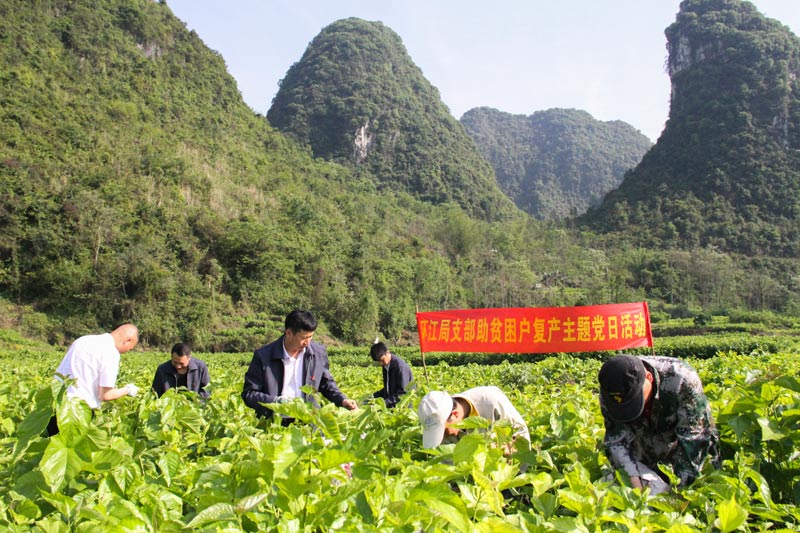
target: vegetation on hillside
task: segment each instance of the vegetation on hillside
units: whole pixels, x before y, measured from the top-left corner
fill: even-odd
[[[652,144],[648,138],[631,126],[621,121],[604,122],[596,120],[587,112],[573,109],[553,109],[536,112],[529,116],[511,114],[484,107],[468,110],[460,120],[482,154],[494,168],[500,187],[520,208],[538,219],[549,220],[562,220],[582,214],[620,184],[625,172],[635,167]]]
[[[0,325],[52,343],[65,343],[84,333],[101,331],[125,320],[139,324],[145,346],[168,346],[179,340],[192,343],[196,350],[249,350],[275,335],[286,312],[294,306],[310,307],[321,320],[321,336],[350,343],[366,343],[379,334],[393,343],[412,343],[416,309],[515,306],[549,306],[648,300],[652,311],[690,318],[704,311],[767,310],[800,315],[800,276],[797,261],[728,255],[715,248],[659,249],[638,247],[622,233],[601,237],[552,223],[540,223],[511,207],[508,217],[486,220],[455,202],[428,203],[400,187],[385,187],[367,172],[315,158],[307,150],[274,129],[243,102],[221,58],[173,16],[165,4],[144,0],[99,0],[32,2],[12,0],[0,4]],[[496,195],[473,189],[475,205],[495,205]]]
[[[751,3],[738,0],[685,0],[675,22],[666,31],[669,53],[668,66],[672,82],[670,117],[660,138],[643,160],[586,220],[596,229],[621,233],[644,246],[693,248],[699,246],[753,256],[800,257],[800,39],[779,22],[763,17]]]
[[[497,186],[491,167],[480,156],[459,122],[455,120],[441,100],[437,89],[430,84],[408,55],[399,36],[381,23],[352,18],[332,23],[321,31],[311,42],[300,60],[291,67],[282,81],[267,116],[271,124],[311,148],[315,156],[345,164],[373,177],[381,187],[409,192],[419,199],[438,204],[453,201],[473,216],[490,220],[504,218],[510,214],[513,206]]]

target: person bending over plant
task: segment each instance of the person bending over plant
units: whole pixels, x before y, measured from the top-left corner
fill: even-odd
[[[603,443],[609,460],[614,468],[623,470],[634,488],[648,487],[653,495],[670,489],[669,480],[658,468],[658,463],[670,464],[683,487],[690,484],[700,473],[705,461],[719,469],[719,438],[701,381],[696,371],[683,361],[667,357],[639,357],[620,355],[611,358],[604,363],[598,374],[600,388],[599,399],[606,431]]]
[[[455,426],[468,417],[477,416],[484,418],[493,423],[503,419],[510,422],[515,431],[513,435],[514,441],[523,437],[528,444],[530,437],[527,425],[518,411],[503,392],[497,386],[482,386],[473,388],[452,396],[442,391],[433,391],[424,396],[418,407],[418,415],[423,427],[422,444],[424,448],[433,448],[441,444],[445,437],[459,438],[461,430]],[[503,452],[508,456],[513,450],[513,442],[508,442]]]

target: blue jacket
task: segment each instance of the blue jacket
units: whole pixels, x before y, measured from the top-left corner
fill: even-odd
[[[392,408],[400,401],[400,396],[406,393],[413,379],[413,375],[411,370],[407,363],[396,355],[392,354],[388,368],[382,367],[383,383],[383,389],[376,391],[372,396],[376,398],[383,398],[387,407]]]
[[[273,403],[283,390],[284,368],[283,358],[284,352],[283,346],[284,335],[278,339],[256,350],[245,375],[242,397],[246,405],[255,410],[258,417],[272,417],[272,411],[260,404],[265,403]],[[324,346],[312,341],[306,349],[303,364],[303,385],[309,385],[327,399],[340,407],[346,397],[339,389],[329,370],[329,360]],[[314,400],[303,393],[303,399],[318,406]]]
[[[204,389],[210,382],[208,369],[206,365],[202,360],[192,357],[189,362],[187,374],[187,389],[197,393],[203,398],[209,398],[209,392]],[[171,361],[164,362],[157,368],[152,386],[153,389],[160,398],[168,389],[178,386],[178,374],[176,369],[172,366]]]

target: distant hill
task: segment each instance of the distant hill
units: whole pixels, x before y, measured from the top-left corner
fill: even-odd
[[[621,121],[602,122],[595,119],[587,112],[573,109],[554,109],[537,112],[529,116],[510,114],[490,108],[482,107],[469,110],[461,117],[461,122],[484,156],[493,166],[501,189],[510,196],[519,208],[539,219],[549,220],[570,218],[583,213],[621,183],[624,173],[635,167],[652,144],[646,136],[628,124]]]
[[[314,156],[338,162],[369,173],[384,187],[410,192],[420,199],[436,203],[455,202],[474,215],[486,219],[503,218],[514,207],[497,185],[492,169],[479,155],[473,142],[441,101],[439,93],[426,79],[408,55],[399,36],[381,23],[351,18],[335,22],[324,28],[311,42],[300,60],[291,67],[282,81],[266,117],[273,126],[311,148]]]
[[[393,344],[414,343],[415,310],[572,305],[647,298],[687,317],[710,302],[718,308],[797,309],[797,261],[773,262],[759,257],[750,270],[715,250],[665,251],[638,247],[637,234],[574,233],[560,224],[541,224],[517,209],[492,181],[494,174],[462,127],[436,99],[413,96],[436,93],[402,61],[383,63],[387,72],[399,68],[414,90],[397,95],[407,108],[372,105],[377,113],[412,129],[397,132],[397,160],[405,163],[409,181],[432,188],[423,193],[398,180],[404,175],[383,152],[371,152],[375,158],[344,165],[311,156],[311,151],[277,130],[244,103],[222,59],[170,12],[166,3],[147,0],[0,1],[0,324],[53,343],[66,343],[84,333],[104,331],[126,320],[139,325],[144,347],[168,348],[177,341],[189,342],[196,351],[248,351],[280,335],[284,314],[293,307],[308,307],[318,316],[324,338],[365,346],[378,335]],[[796,131],[789,120],[788,144],[795,147]],[[353,56],[371,40],[349,44]],[[402,122],[416,110],[422,110],[411,123]],[[347,103],[367,106],[369,98]],[[380,75],[369,78],[373,90]]]
[[[27,310],[24,318],[2,317],[58,343],[132,319],[141,328],[144,344],[167,347],[181,339],[203,350],[228,349],[248,351],[279,334],[283,315],[296,305],[313,309],[332,336],[352,342],[372,340],[378,332],[394,340],[414,324],[414,306],[434,307],[445,301],[463,304],[461,283],[446,259],[445,245],[455,241],[439,220],[472,228],[461,210],[437,207],[389,192],[379,195],[374,183],[339,165],[315,159],[245,105],[222,59],[171,13],[166,3],[147,0],[88,0],[45,2],[10,0],[0,3],[0,296]],[[426,99],[441,129],[470,142],[458,123],[441,118],[441,106]],[[478,209],[485,196],[475,180],[461,192]],[[431,176],[443,174],[468,181],[468,176],[449,172],[453,159],[443,165],[430,162]],[[463,163],[481,170],[488,181],[492,170],[475,155]],[[503,203],[499,189],[486,207],[487,213]],[[422,91],[434,91],[420,80],[415,86]],[[447,197],[446,183],[432,179]]]
[[[666,31],[669,52],[668,67],[672,85],[670,115],[661,137],[635,170],[627,175],[618,190],[611,192],[599,208],[583,219],[597,230],[628,233],[644,245],[692,247],[703,246],[750,255],[800,257],[800,39],[785,26],[761,15],[751,3],[738,0],[684,0],[675,22]]]

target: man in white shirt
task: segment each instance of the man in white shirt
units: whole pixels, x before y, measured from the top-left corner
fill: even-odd
[[[423,427],[423,440],[422,444],[424,448],[433,448],[438,446],[446,436],[458,438],[461,430],[454,426],[471,416],[478,416],[486,419],[493,423],[502,420],[508,420],[514,429],[513,439],[523,438],[528,447],[530,439],[527,425],[519,412],[504,393],[497,386],[483,386],[473,388],[452,396],[442,391],[431,391],[421,401],[418,408],[418,415]],[[510,442],[503,451],[509,455],[513,450]]]
[[[110,333],[82,336],[72,343],[57,369],[55,377],[59,379],[70,378],[77,380],[67,389],[67,397],[82,399],[93,409],[99,408],[102,402],[117,399],[124,396],[136,396],[139,388],[131,383],[121,388],[115,388],[121,353],[126,353],[135,347],[138,342],[139,334],[138,329],[133,324],[124,324]],[[48,426],[48,434],[52,436],[58,433],[57,423],[54,416]]]

